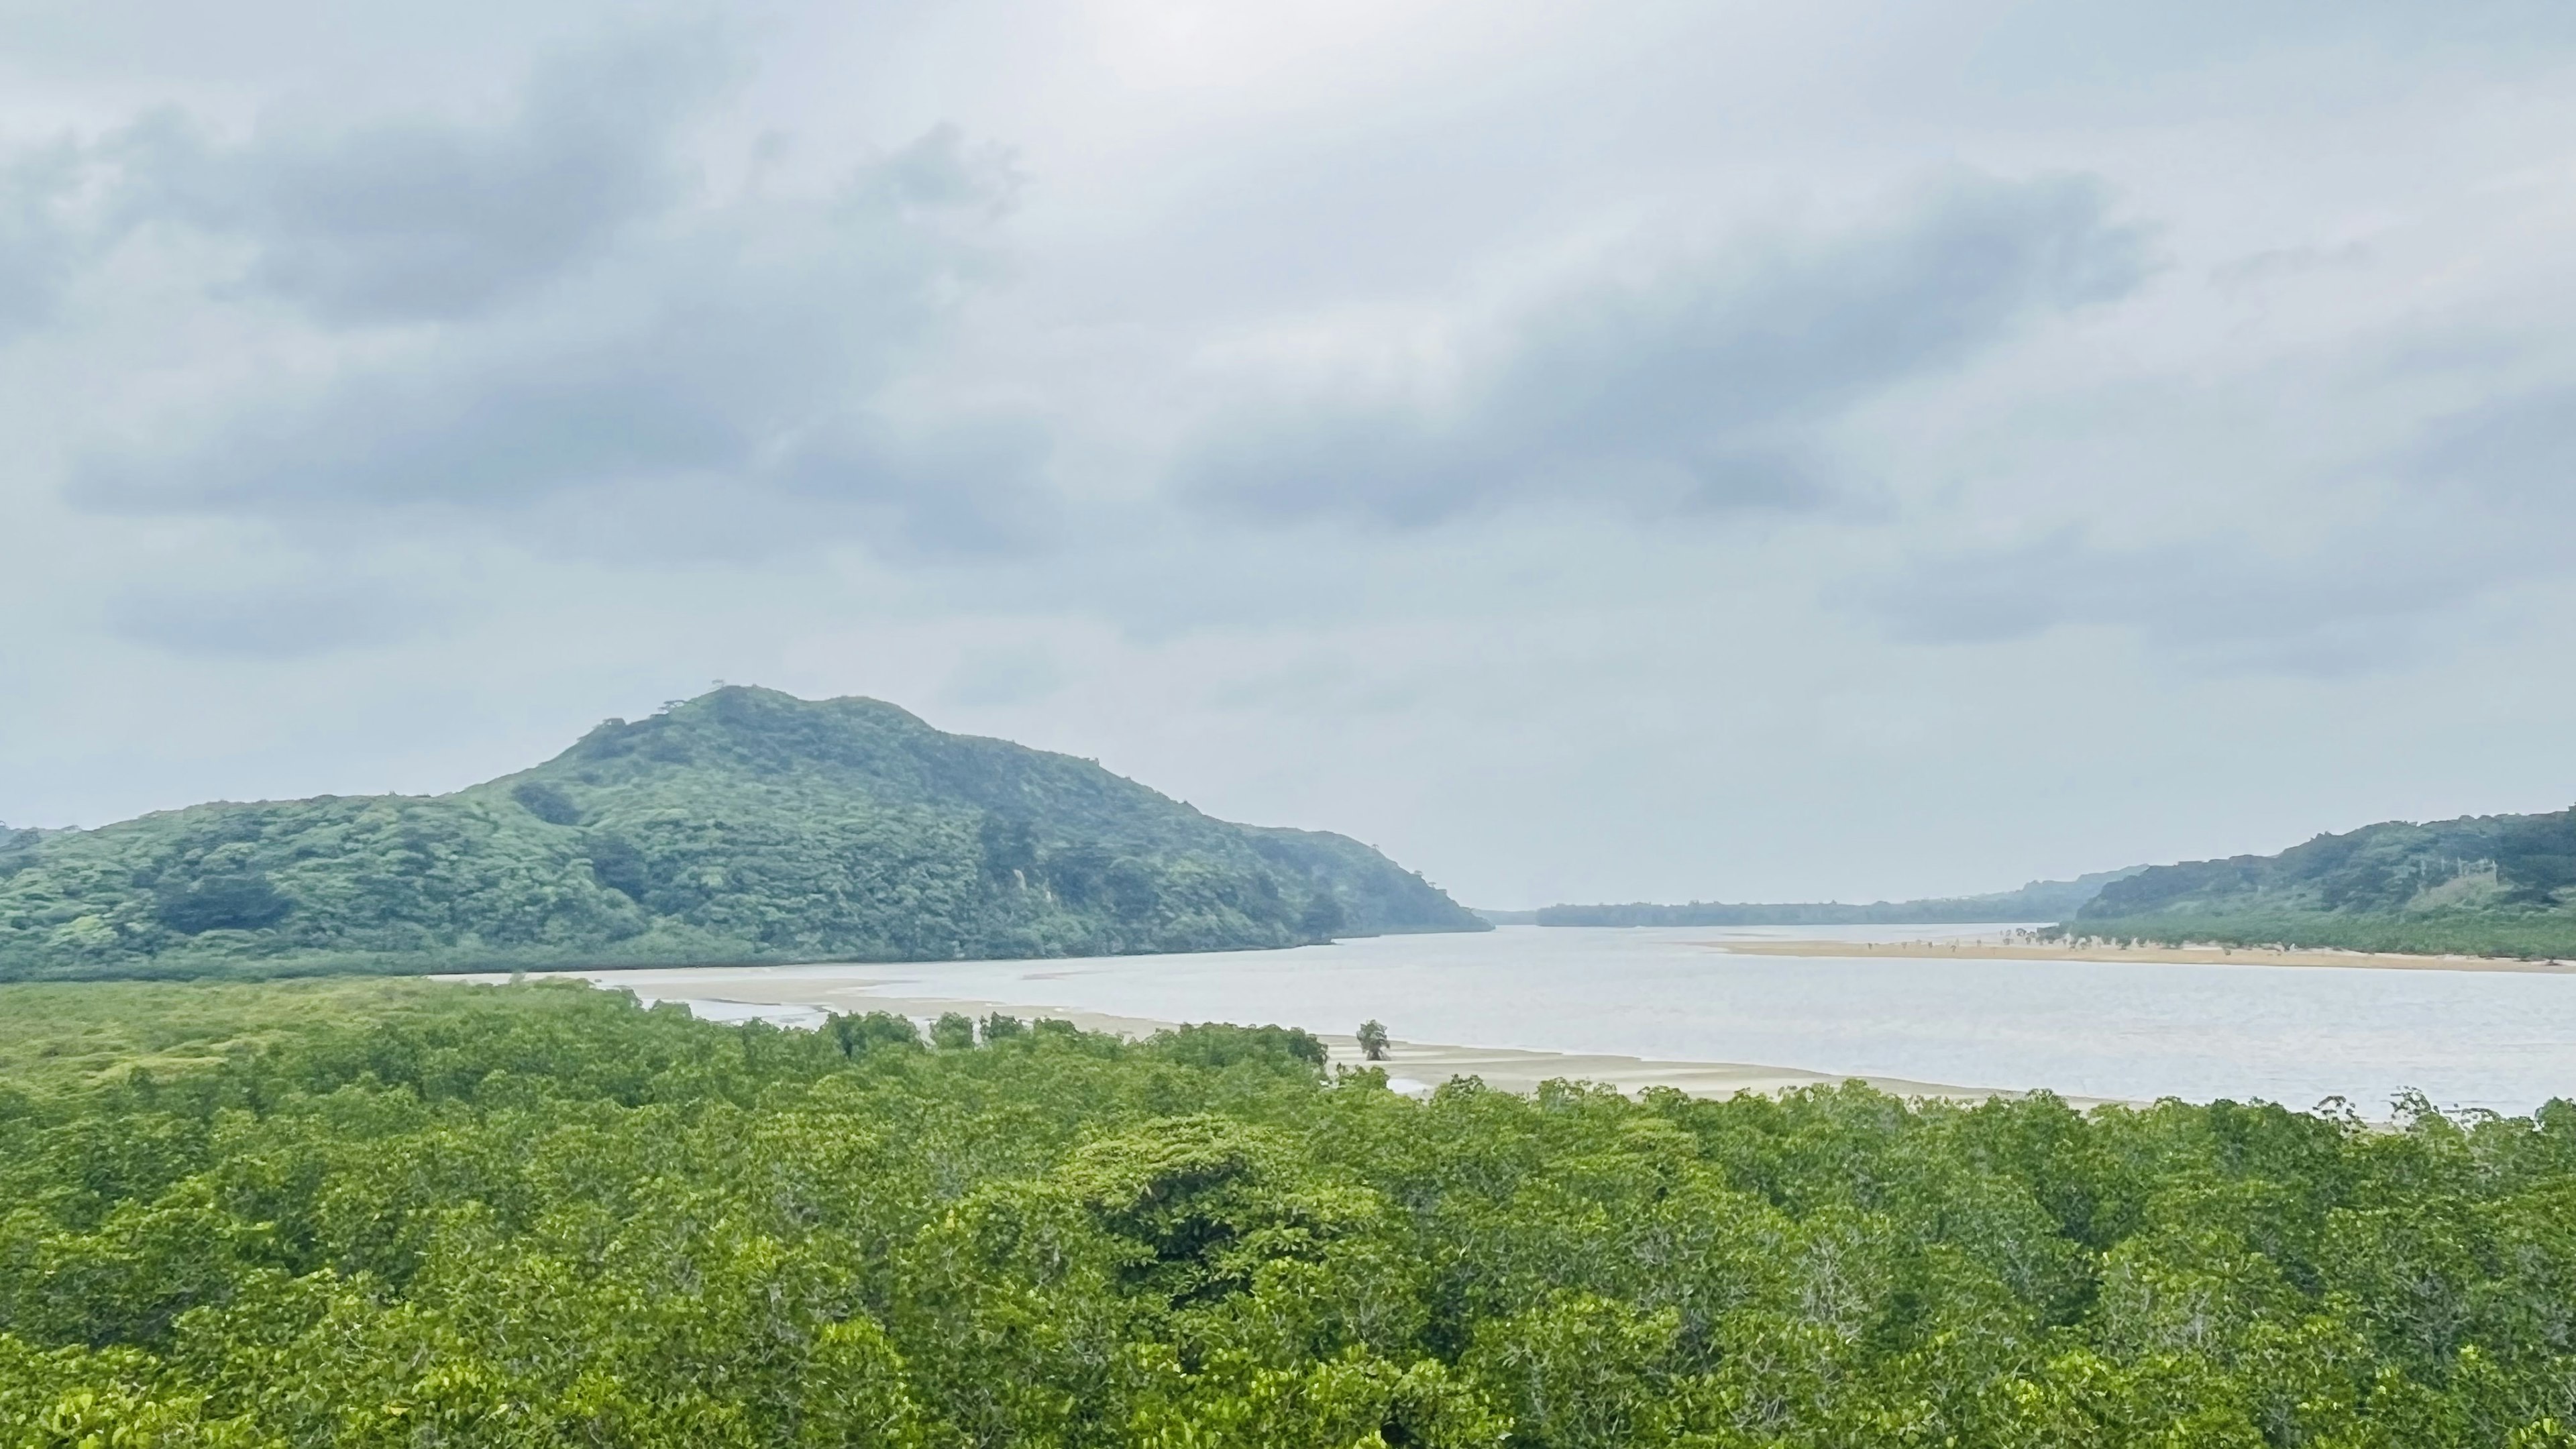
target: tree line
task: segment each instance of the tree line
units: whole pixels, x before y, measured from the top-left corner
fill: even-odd
[[[2051,1097],[1912,1104],[1855,1086],[1714,1101],[1554,1084],[1525,1097],[1458,1080],[1415,1102],[1373,1069],[1332,1073],[1305,1032],[1203,1025],[1132,1043],[1047,1022],[942,1022],[933,1043],[902,1017],[838,1016],[816,1032],[721,1026],[572,984],[477,988],[347,981],[276,986],[0,987],[0,1445],[295,1445],[1506,1446],[2521,1446],[2576,1446],[2576,1107],[2554,1102],[2531,1117],[2448,1116],[2410,1101],[2394,1126],[2252,1103],[2073,1110]]]

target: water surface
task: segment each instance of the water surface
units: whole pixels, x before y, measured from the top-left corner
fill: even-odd
[[[1477,936],[1389,936],[1302,949],[1024,962],[915,962],[756,969],[752,972],[584,972],[595,980],[692,1001],[701,1014],[812,1026],[820,1013],[716,999],[728,991],[786,1001],[830,987],[844,1009],[860,981],[889,998],[953,998],[1172,1021],[1263,1021],[1343,1034],[1374,1017],[1401,1040],[1696,1062],[1734,1062],[1984,1088],[2036,1088],[2098,1098],[2259,1098],[2305,1109],[2335,1095],[2376,1117],[2401,1093],[2418,1090],[2437,1104],[2522,1114],[2556,1095],[2576,1097],[2576,975],[2139,962],[2012,962],[1974,957],[1739,957],[1712,945],[1761,937],[1880,941],[1998,932],[2000,927],[1506,928]]]
[[[2400,1091],[2419,1090],[2440,1104],[2523,1113],[2555,1095],[2576,1096],[2576,975],[2225,965],[1730,955],[1706,943],[1757,938],[1900,940],[1998,929],[1965,927],[1588,929],[1508,927],[1483,935],[1387,937],[1284,951],[1066,960],[776,968],[777,977],[881,982],[884,995],[992,1000],[1169,1020],[1267,1021],[1344,1034],[1372,1017],[1404,1040],[1775,1066],[2112,1098],[2266,1099],[2305,1109],[2336,1095],[2377,1116]]]

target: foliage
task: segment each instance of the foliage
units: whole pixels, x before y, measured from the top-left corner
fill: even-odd
[[[261,985],[207,982],[181,988],[96,984],[26,984],[0,988],[0,1091],[53,1092],[140,1073],[157,1078],[213,1067],[289,1040],[358,1023],[397,1023],[418,1014],[451,1011],[455,994],[445,986],[429,982],[328,978]]]
[[[2340,835],[2323,835],[2274,856],[2246,856],[2157,867],[2109,885],[2060,929],[2068,934],[2153,940],[2533,957],[2576,956],[2576,808],[2545,815],[2468,817],[2435,823],[2387,822]]]
[[[0,980],[225,976],[553,965],[1041,956],[1282,946],[1346,935],[1485,927],[1420,878],[1343,836],[1222,823],[1086,761],[938,731],[894,706],[857,698],[809,703],[770,691],[728,687],[634,724],[610,720],[544,766],[448,796],[339,798],[199,806],[84,832],[0,832]]]
[[[1390,1040],[1387,1032],[1383,1025],[1374,1018],[1363,1023],[1356,1032],[1355,1039],[1366,1061],[1375,1062],[1385,1060],[1388,1055]]]
[[[0,1104],[0,1445],[283,1445],[1496,1446],[2315,1446],[2324,1449],[2567,1444],[2576,1416],[2576,1108],[2451,1121],[2414,1103],[2395,1128],[2231,1103],[2073,1112],[2052,1098],[1908,1105],[1855,1086],[1716,1102],[1552,1084],[1527,1098],[1456,1081],[1416,1103],[1369,1069],[1327,1080],[1304,1033],[1205,1026],[1130,1044],[1052,1024],[933,1052],[897,1017],[836,1018],[821,1032],[719,1026],[582,987],[343,983],[0,988],[13,1046]],[[36,1021],[147,1052],[187,1018],[228,1049],[144,1072],[52,1069]]]

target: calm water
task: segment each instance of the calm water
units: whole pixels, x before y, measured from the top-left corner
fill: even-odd
[[[2442,1104],[2523,1113],[2555,1095],[2576,1096],[2576,975],[2063,962],[1733,957],[1693,943],[1744,938],[1914,939],[1993,927],[1836,930],[1813,928],[1603,930],[1518,927],[1475,936],[1380,938],[1291,951],[1081,960],[781,968],[779,975],[881,981],[887,994],[997,1000],[1162,1019],[1273,1022],[1341,1033],[1376,1017],[1399,1039],[1748,1063],[1986,1087],[2044,1087],[2080,1096],[2268,1099],[2303,1109],[2338,1094],[2373,1116],[2409,1087]]]

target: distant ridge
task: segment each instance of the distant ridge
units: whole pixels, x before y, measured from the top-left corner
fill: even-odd
[[[2376,951],[2539,957],[2576,957],[2576,808],[2545,814],[2476,816],[2429,823],[2390,821],[2341,834],[2324,834],[2272,856],[2245,855],[2155,867],[2106,887],[2060,928],[2066,934],[2156,941],[2321,947]]]
[[[1826,903],[1730,903],[1557,905],[1530,912],[1480,912],[1496,924],[1521,922],[1558,927],[1927,924],[2061,921],[2077,912],[2107,886],[2149,869],[2134,867],[2088,874],[2064,881],[2033,881],[2016,890],[1973,896],[1862,904]]]
[[[1347,836],[1224,823],[1082,759],[937,730],[893,704],[859,697],[809,702],[776,691],[729,686],[638,721],[608,720],[545,764],[442,797],[383,796],[200,805],[86,831],[0,833],[0,980],[814,960],[923,960],[1279,947],[1349,935],[1490,929],[1430,884]]]

